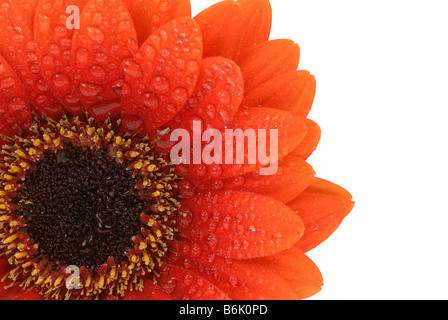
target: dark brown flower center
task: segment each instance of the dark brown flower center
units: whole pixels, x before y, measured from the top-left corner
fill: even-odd
[[[38,255],[45,258],[52,263],[52,270],[72,265],[82,266],[94,273],[109,257],[113,257],[116,263],[120,263],[126,259],[125,252],[133,246],[132,237],[140,232],[143,225],[140,219],[140,215],[147,212],[149,207],[141,197],[135,187],[137,179],[103,150],[91,150],[87,148],[77,148],[71,147],[57,153],[45,152],[43,158],[36,163],[34,169],[26,179],[20,192],[19,209],[25,220],[27,232],[33,241],[39,245]]]
[[[13,137],[5,138],[5,143],[1,146],[0,179],[0,258],[6,259],[11,266],[10,272],[4,277],[11,280],[11,286],[19,286],[26,290],[37,289],[45,298],[66,299],[77,299],[84,296],[95,297],[105,294],[121,297],[129,290],[143,290],[144,278],[157,282],[158,272],[168,251],[168,243],[175,238],[179,206],[178,184],[182,179],[175,174],[174,168],[167,155],[160,154],[153,149],[148,137],[139,137],[125,132],[121,126],[121,120],[98,122],[86,116],[72,117],[64,116],[58,121],[35,118],[35,123],[28,129]],[[76,289],[71,288],[71,271],[77,267],[79,271]]]

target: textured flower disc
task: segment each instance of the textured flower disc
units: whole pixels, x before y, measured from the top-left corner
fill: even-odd
[[[316,91],[316,79],[309,71],[299,70],[300,48],[293,40],[270,39],[272,12],[269,0],[220,1],[192,18],[190,0],[0,0],[0,299],[11,300],[45,299],[239,299],[304,299],[321,291],[323,279],[319,269],[305,254],[330,236],[353,208],[352,195],[337,185],[319,178],[307,160],[316,149],[321,136],[321,127],[308,117]],[[262,146],[271,160],[251,159],[254,150],[216,139],[229,131],[255,132],[252,146]],[[186,138],[184,152],[191,152],[192,162],[173,152],[179,145],[172,137],[180,131],[193,138],[199,123],[201,136],[198,143]],[[266,176],[265,170],[272,167],[276,169]],[[211,131],[215,149],[210,149]],[[208,154],[214,161],[201,157]]]
[[[108,121],[95,124],[93,118],[63,116],[58,122],[36,119],[34,124],[26,131],[7,140],[2,147],[3,163],[1,169],[3,173],[0,206],[4,213],[1,217],[3,233],[0,237],[3,245],[3,255],[14,268],[8,277],[23,288],[38,288],[45,297],[68,298],[73,294],[89,296],[105,293],[121,296],[129,289],[142,289],[144,278],[156,278],[154,269],[162,265],[162,260],[167,251],[167,243],[174,239],[177,212],[180,206],[177,189],[180,178],[173,173],[174,169],[166,159],[153,151],[146,140],[129,136],[119,132],[120,124]],[[79,290],[67,290],[66,281],[71,275],[70,265],[80,269]]]

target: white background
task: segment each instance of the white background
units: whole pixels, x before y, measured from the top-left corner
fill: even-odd
[[[317,95],[310,118],[319,123],[324,133],[318,151],[309,159],[319,176],[345,186],[353,195],[357,205],[333,236],[309,255],[319,267],[324,277],[325,284],[322,291],[311,299],[407,300],[448,299],[448,128],[448,7],[446,1],[380,0],[271,0],[273,11],[272,39],[290,38],[301,46],[301,69],[309,70],[316,76],[318,85]],[[218,0],[192,0],[194,15]]]

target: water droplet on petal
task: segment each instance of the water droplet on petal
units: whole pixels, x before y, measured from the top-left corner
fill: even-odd
[[[154,110],[158,109],[159,105],[159,101],[157,96],[153,93],[151,92],[147,92],[149,93],[145,93],[141,96],[141,100],[142,104],[150,109]]]
[[[98,78],[100,79],[105,77],[105,71],[101,66],[95,65],[91,67],[91,73],[93,77]]]
[[[177,287],[178,279],[174,277],[173,277],[167,281],[162,283],[161,286],[165,293],[170,294],[171,294],[175,291]]]
[[[171,98],[172,102],[179,106],[185,105],[188,99],[188,93],[186,89],[184,88],[179,87],[179,88],[174,89],[172,93],[171,94]]]
[[[102,86],[90,83],[81,83],[79,86],[79,92],[86,97],[93,97],[98,95],[103,89],[103,87]]]
[[[111,86],[113,90],[118,96],[122,96],[122,95],[126,96],[130,94],[131,93],[131,89],[129,84],[124,80],[122,79],[118,79],[120,80],[116,80]]]
[[[221,120],[223,122],[228,123],[226,122],[230,121],[230,115],[228,111],[224,109],[221,109],[218,113],[219,120]]]
[[[55,87],[60,90],[64,89],[68,89],[70,82],[69,78],[64,74],[60,73],[56,74],[52,77],[52,82]]]
[[[121,101],[119,100],[113,100],[109,101],[104,101],[96,104],[90,108],[90,115],[94,117],[96,120],[100,121],[104,121],[108,119],[114,120],[118,118],[120,114],[121,110]]]
[[[125,69],[125,73],[129,76],[135,78],[141,78],[143,77],[143,73],[141,69],[141,66],[136,63],[132,61]]]
[[[159,93],[168,93],[170,89],[170,85],[168,80],[163,76],[157,76],[151,79],[151,85],[154,90]]]
[[[10,110],[8,111],[14,114],[15,113],[19,113],[23,114],[23,112],[27,112],[29,113],[28,107],[26,103],[23,99],[19,97],[15,97],[9,101],[8,106]]]
[[[84,48],[79,48],[76,53],[76,59],[77,63],[79,66],[80,67],[84,66],[88,61],[89,63],[89,57],[90,55],[88,50]]]
[[[96,27],[90,26],[88,26],[86,30],[87,30],[87,34],[90,39],[96,43],[99,44],[103,43],[105,40],[105,36],[102,30]]]
[[[14,78],[10,77],[6,77],[0,80],[0,87],[3,89],[8,89],[14,86],[15,85],[15,81]]]

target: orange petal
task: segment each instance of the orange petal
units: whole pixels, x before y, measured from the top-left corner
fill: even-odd
[[[73,38],[71,63],[74,69],[73,85],[79,93],[81,102],[90,113],[95,103],[111,100],[120,100],[123,88],[124,70],[129,67],[132,58],[138,48],[137,38],[130,15],[121,0],[91,0],[83,8],[80,19],[80,29],[76,29]]]
[[[160,272],[160,276],[157,280],[159,285],[163,291],[175,300],[229,300],[228,296],[220,289],[202,277],[188,270],[171,265],[165,263]]]
[[[123,96],[123,113],[125,122],[133,116],[138,116],[143,120],[146,132],[151,132],[165,124],[174,117],[187,102],[193,91],[198,79],[202,57],[202,40],[199,28],[194,20],[187,18],[182,18],[171,21],[160,28],[147,39],[134,58],[134,62],[126,69],[126,80],[131,86],[131,93]]]
[[[21,12],[23,17],[28,23],[29,26],[32,30],[36,12],[36,8],[38,0],[11,0],[10,2],[13,6],[18,8]]]
[[[216,163],[208,164],[204,163],[204,158],[200,164],[196,164],[192,161],[187,165],[183,164],[176,166],[177,173],[182,176],[197,179],[223,179],[242,175],[270,165],[272,170],[276,169],[271,165],[278,162],[274,161],[265,164],[260,159],[261,152],[260,145],[266,147],[266,155],[273,155],[278,154],[278,160],[281,160],[299,146],[306,133],[306,126],[304,120],[290,113],[278,109],[258,108],[240,108],[235,115],[233,120],[221,132],[222,140],[222,164]],[[252,136],[256,139],[251,139],[254,146],[250,147],[251,151],[256,151],[256,153],[249,153],[249,142],[245,141],[243,146],[238,146],[234,139],[233,143],[226,147],[226,140],[231,140],[225,138],[227,131],[228,137],[232,137],[232,134],[239,131],[245,133],[253,132]],[[273,139],[271,151],[271,129],[278,134],[278,145]],[[233,146],[233,159],[230,159],[230,150]],[[266,137],[260,136],[260,131],[266,133]],[[200,152],[202,153],[207,144],[204,143]],[[243,161],[237,161],[240,160],[238,154],[242,155]],[[225,160],[227,154],[229,159]]]
[[[256,45],[247,50],[238,63],[240,65],[245,81],[245,89],[247,93],[256,88],[265,82],[286,73],[296,70],[299,64],[300,52],[299,46],[290,40],[279,39],[281,40],[274,40]]]
[[[246,94],[242,105],[245,106],[255,107],[260,106],[268,108],[277,108],[305,117],[307,116],[311,108],[315,90],[315,78],[307,71],[300,70],[286,73],[267,81],[263,83]]]
[[[337,196],[343,198],[347,200],[352,200],[352,195],[346,190],[340,186],[329,181],[320,178],[314,177],[311,184],[308,188],[307,191],[313,193],[318,193]]]
[[[19,129],[24,127],[27,123],[31,121],[31,112],[27,97],[22,84],[20,80],[14,71],[5,59],[0,54],[0,85],[1,89],[0,102],[0,112],[2,115],[0,118],[0,135],[12,136],[18,133]]]
[[[240,5],[242,13],[242,28],[239,36],[240,44],[237,57],[235,58],[238,62],[240,56],[250,47],[263,42],[268,41],[270,35],[272,22],[272,9],[269,0],[240,0],[236,3]]]
[[[202,195],[182,202],[182,209],[185,214],[179,218],[178,225],[181,232],[194,242],[198,244],[206,250],[215,253],[220,256],[241,259],[246,259],[270,255],[289,248],[300,239],[304,227],[299,217],[282,202],[263,196],[251,193],[235,191],[223,191]]]
[[[314,100],[316,92],[316,80],[314,76],[312,75],[308,78],[300,98],[297,102],[290,111],[296,114],[306,117],[307,117],[309,113],[311,110]]]
[[[305,137],[301,143],[292,153],[293,154],[300,157],[304,159],[308,159],[316,149],[320,141],[321,135],[321,130],[318,124],[313,121],[309,119],[306,119],[307,133]]]
[[[141,45],[145,42],[149,35],[156,31],[160,27],[165,24],[174,19],[187,16],[191,17],[191,5],[189,0],[166,0],[162,2],[159,0],[127,0],[126,3],[133,20],[138,37],[139,45]]]
[[[175,242],[170,245],[170,263],[186,268],[196,273],[217,286],[235,300],[291,300],[304,299],[317,292],[322,282],[320,272],[311,261],[298,255],[300,263],[305,264],[294,266],[292,270],[305,273],[293,276],[285,270],[281,273],[277,272],[275,264],[283,266],[292,261],[283,262],[289,255],[276,255],[272,257],[274,261],[263,258],[246,260],[242,261],[222,258],[202,251],[197,245],[186,242]]]
[[[177,129],[185,129],[192,135],[193,121],[201,121],[202,125],[203,131],[207,128],[221,129],[229,122],[239,108],[243,97],[244,91],[243,77],[239,68],[233,61],[220,57],[212,57],[203,60],[198,82],[194,91],[186,106],[169,122],[166,125],[167,130],[158,130],[159,133],[163,131],[163,135],[157,134],[153,139],[158,139],[157,144],[161,153],[166,153],[170,151],[175,142],[170,142],[170,138],[172,130]]]
[[[250,47],[256,44],[264,42],[269,39],[272,19],[272,10],[268,0],[241,0],[236,2],[232,1],[222,1],[206,9],[197,15],[195,18],[201,28],[204,38],[204,57],[221,56],[238,61],[242,54]]]
[[[34,38],[37,44],[36,53],[40,62],[42,76],[49,85],[54,95],[64,104],[65,110],[73,114],[78,115],[84,112],[81,102],[72,82],[72,76],[74,72],[71,59],[72,40],[74,33],[74,29],[67,28],[66,24],[67,20],[74,24],[74,20],[68,20],[72,13],[67,13],[67,7],[71,5],[75,5],[81,10],[88,0],[78,0],[74,1],[70,0],[59,1],[47,0],[39,0],[36,10],[36,21],[34,29]]]
[[[0,53],[16,72],[18,77],[24,85],[29,101],[35,110],[40,116],[45,117],[57,118],[61,116],[62,112],[60,105],[55,97],[51,92],[49,85],[42,76],[40,70],[39,60],[36,53],[37,45],[33,40],[32,30],[30,26],[30,10],[32,10],[32,2],[29,10],[23,11],[19,1],[13,1],[9,2],[3,2],[0,11]]]
[[[355,203],[348,199],[334,194],[330,189],[330,193],[323,191],[316,191],[312,186],[287,205],[296,212],[301,218],[305,224],[306,228],[304,235],[296,245],[298,247],[305,252],[309,251],[317,246],[327,239],[339,226],[352,209]],[[346,193],[342,190],[337,192]],[[330,185],[331,188],[335,187]]]
[[[323,284],[323,279],[320,271],[313,261],[304,254],[301,250],[296,247],[292,247],[292,248],[272,256],[257,259],[257,263],[258,261],[285,279],[293,285],[298,294],[303,299],[307,298],[319,292]]]
[[[204,57],[220,56],[231,59],[234,59],[237,54],[239,46],[240,32],[242,20],[242,12],[238,3],[233,1],[223,1],[209,7],[200,13],[194,18],[200,27],[203,36],[204,50]]]
[[[198,193],[202,193],[210,191],[235,190],[252,192],[270,197],[286,203],[294,199],[306,189],[310,184],[315,173],[313,169],[307,162],[300,158],[295,156],[288,156],[279,162],[279,167],[277,173],[273,175],[260,175],[258,171],[241,176],[224,179],[210,180],[205,180],[187,179],[184,183],[191,183],[194,190],[194,194]]]

